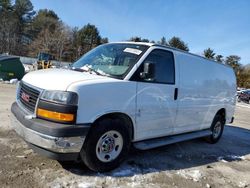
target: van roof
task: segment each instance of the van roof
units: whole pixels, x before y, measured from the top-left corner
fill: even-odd
[[[136,44],[140,45],[153,46],[154,44],[155,43],[143,42],[139,42],[127,41],[123,41],[121,42],[109,42],[112,43],[116,44],[114,43],[125,44]]]
[[[176,48],[170,46],[162,45],[154,43],[146,42],[138,42],[128,41],[124,41],[122,42],[110,42],[113,43],[117,43],[132,44],[145,45],[151,47],[153,46],[160,47],[168,49],[170,49],[181,52],[187,54],[201,58],[205,59],[205,60],[213,62],[218,64],[223,65],[227,67],[232,68],[231,66],[217,62],[217,61],[210,59],[207,58],[197,54],[191,53],[187,51],[186,51]]]
[[[146,42],[138,42],[128,41],[124,41],[122,42],[110,42],[113,43],[117,43],[132,44],[145,45],[150,47],[152,46],[156,46],[165,48],[174,50],[178,51],[192,55],[196,56],[209,60],[214,61],[210,59],[208,59],[205,57],[201,56],[197,54],[191,53],[187,51],[186,51],[173,47],[159,44]]]

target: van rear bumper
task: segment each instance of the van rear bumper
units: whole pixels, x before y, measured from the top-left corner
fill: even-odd
[[[42,120],[34,118],[35,119],[28,119],[24,111],[18,106],[16,102],[12,104],[11,111],[12,112],[11,117],[11,124],[14,129],[17,133],[20,136],[37,152],[50,158],[61,160],[65,159],[66,160],[70,160],[78,157],[80,151],[83,145],[85,138],[90,127],[90,124],[82,125],[71,125],[49,122],[51,121]]]

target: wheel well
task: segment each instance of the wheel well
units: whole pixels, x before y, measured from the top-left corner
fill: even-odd
[[[221,115],[224,119],[225,122],[226,120],[226,112],[225,108],[221,108],[216,114],[217,115]]]
[[[110,114],[106,114],[100,117],[94,121],[94,123],[103,119],[109,118],[114,119],[119,119],[123,121],[124,123],[124,125],[126,125],[129,131],[130,136],[130,140],[132,140],[134,137],[134,128],[133,123],[131,119],[128,115],[121,113],[108,113]]]

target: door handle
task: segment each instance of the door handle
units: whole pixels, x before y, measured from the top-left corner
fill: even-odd
[[[178,88],[175,88],[174,95],[174,100],[177,100],[178,96]]]

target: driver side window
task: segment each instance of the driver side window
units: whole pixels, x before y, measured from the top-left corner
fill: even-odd
[[[133,77],[132,80],[136,81],[147,82],[155,83],[170,84],[175,84],[175,74],[174,57],[172,52],[164,50],[159,49],[155,49],[157,50],[154,50],[148,55],[144,61],[140,66]],[[142,78],[141,79],[140,73],[143,72],[144,63],[147,63],[154,64],[154,73],[152,78],[146,78],[148,79]]]

